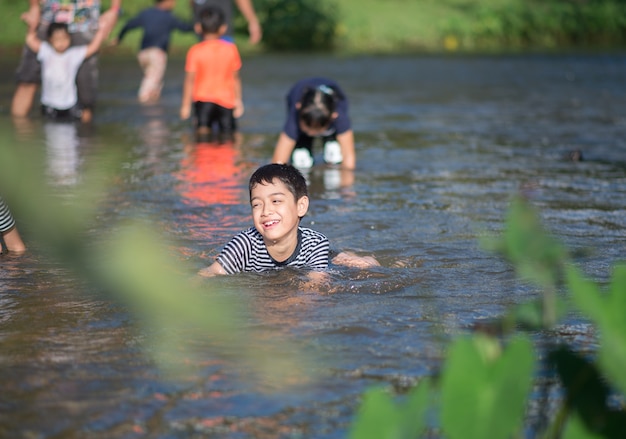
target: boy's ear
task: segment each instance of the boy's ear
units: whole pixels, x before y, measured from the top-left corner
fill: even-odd
[[[337,112],[333,112],[331,115],[331,119],[334,120],[338,117],[338,113]]]
[[[309,204],[309,199],[306,195],[301,197],[301,198],[297,200],[297,213],[299,218],[301,218],[305,216],[308,210]]]
[[[225,35],[228,29],[228,25],[226,24],[222,24],[224,25],[221,25],[218,32],[220,36]]]
[[[200,23],[195,23],[194,25],[194,29],[195,33],[200,35],[204,32],[202,32],[202,27]]]

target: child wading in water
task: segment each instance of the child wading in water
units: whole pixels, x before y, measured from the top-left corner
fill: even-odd
[[[138,93],[138,100],[142,103],[149,103],[156,102],[160,97],[164,76],[166,69],[171,32],[175,30],[186,32],[194,32],[193,23],[187,23],[177,18],[172,12],[177,0],[155,0],[155,6],[142,10],[139,14],[127,21],[112,44],[118,44],[129,30],[143,28],[143,35],[139,52],[137,58],[144,75]]]
[[[294,166],[283,164],[270,164],[260,167],[251,177],[249,183],[250,201],[254,226],[241,232],[228,242],[213,264],[199,272],[200,275],[209,276],[242,272],[261,272],[288,267],[308,269],[315,273],[328,269],[330,249],[329,241],[323,234],[308,228],[300,227],[300,220],[308,212],[309,202],[306,181],[302,174]],[[332,259],[334,263],[363,268],[380,265],[373,257],[361,257],[349,252],[342,252]]]
[[[289,91],[287,97],[287,117],[283,130],[280,135],[275,148],[272,161],[276,163],[286,163],[290,161],[295,166],[301,169],[310,168],[313,164],[313,144],[314,138],[321,138],[324,146],[324,162],[331,164],[340,164],[343,169],[354,169],[356,165],[356,158],[354,146],[354,137],[349,118],[347,97],[335,81],[325,78],[308,78],[298,81]]]
[[[47,41],[40,40],[37,35],[37,21],[27,22],[28,28],[26,39],[26,44],[33,52],[37,53],[37,59],[41,62],[42,76],[41,98],[42,112],[45,116],[54,119],[78,119],[88,123],[91,119],[91,113],[83,113],[78,103],[78,96],[76,82],[76,76],[83,61],[96,53],[114,25],[116,17],[112,14],[104,14],[100,17],[98,30],[89,44],[70,47],[71,43],[71,37],[67,23],[50,23],[47,30]]]
[[[202,33],[204,40],[192,46],[187,53],[185,68],[186,73],[184,82],[182,99],[180,111],[180,118],[184,120],[190,118],[192,102],[194,110],[194,126],[198,135],[203,136],[217,133],[212,133],[213,126],[218,125],[220,140],[232,140],[235,129],[235,118],[242,116],[244,109],[242,99],[241,83],[239,73],[241,66],[241,59],[237,48],[234,43],[219,38],[226,32],[227,28],[223,12],[218,7],[208,6],[201,10],[199,18],[200,22],[195,24],[197,33]]]

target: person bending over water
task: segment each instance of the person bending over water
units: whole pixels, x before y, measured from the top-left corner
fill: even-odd
[[[356,165],[356,158],[354,146],[354,137],[348,112],[348,99],[337,83],[331,79],[323,78],[307,78],[299,81],[290,88],[287,97],[287,118],[276,145],[272,159],[273,163],[286,163],[290,161],[296,167],[302,169],[310,168],[313,164],[313,144],[314,138],[321,138],[324,146],[324,162],[331,164],[338,164],[347,169],[354,169]]]
[[[209,276],[247,272],[263,272],[287,267],[307,269],[313,272],[321,272],[328,268],[330,256],[330,246],[327,237],[314,230],[300,226],[300,220],[308,212],[309,202],[306,180],[297,168],[287,164],[270,164],[261,167],[254,172],[249,181],[249,192],[254,226],[235,235],[225,246],[213,264],[198,273],[203,276]],[[342,252],[333,258],[333,263],[355,267],[364,268],[380,265],[374,257],[362,257],[350,252]]]

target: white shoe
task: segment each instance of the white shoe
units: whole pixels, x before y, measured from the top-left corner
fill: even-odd
[[[310,151],[305,148],[298,148],[293,150],[291,161],[293,166],[297,168],[303,169],[307,169],[312,167],[314,161]]]
[[[333,140],[334,141],[329,141],[324,144],[324,162],[331,164],[338,164],[343,161],[343,157],[341,151],[341,147],[338,142]]]

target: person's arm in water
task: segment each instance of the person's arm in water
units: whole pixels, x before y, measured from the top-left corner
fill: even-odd
[[[188,119],[191,115],[192,95],[193,86],[195,79],[195,72],[186,72],[183,87],[182,97],[180,111],[180,119],[184,120]]]
[[[352,252],[344,251],[334,257],[332,261],[334,264],[347,266],[357,268],[368,268],[381,265],[373,256],[359,256]]]
[[[351,170],[355,169],[356,165],[356,156],[354,142],[354,135],[351,129],[337,136],[337,141],[340,145],[343,159],[340,165],[342,168]]]
[[[219,275],[226,275],[227,273],[222,266],[218,261],[216,261],[211,265],[203,269],[198,272],[199,275],[205,277],[211,277]]]
[[[275,148],[272,160],[273,163],[277,163],[284,164],[289,163],[291,155],[296,144],[295,140],[290,138],[285,132],[281,132]]]
[[[234,0],[239,10],[246,20],[248,24],[249,40],[251,44],[256,44],[261,40],[262,36],[262,30],[257,16],[253,5],[251,0]]]
[[[26,251],[26,247],[18,231],[17,227],[13,227],[13,228],[6,232],[2,233],[2,238],[8,251],[11,252],[22,253]]]

